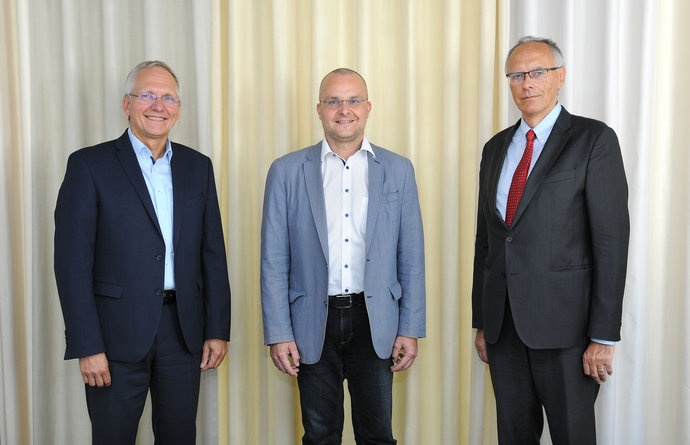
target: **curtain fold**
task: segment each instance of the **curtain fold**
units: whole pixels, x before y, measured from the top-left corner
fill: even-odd
[[[0,443],[18,443],[25,438],[31,437],[32,404],[32,376],[30,372],[32,331],[31,327],[28,292],[31,288],[31,283],[26,281],[32,271],[26,261],[27,243],[25,238],[27,229],[26,220],[27,202],[24,198],[24,183],[22,173],[26,165],[22,120],[26,104],[22,103],[22,81],[19,61],[21,57],[19,21],[20,15],[15,1],[6,1],[0,21],[0,50],[4,55],[0,60],[0,96],[4,105],[0,110],[0,138],[2,145],[0,156],[0,268],[0,401]]]

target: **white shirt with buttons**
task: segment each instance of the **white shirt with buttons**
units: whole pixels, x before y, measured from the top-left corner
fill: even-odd
[[[332,151],[326,140],[322,140],[321,161],[322,175],[328,234],[328,249],[329,253],[328,264],[328,295],[358,293],[363,291],[366,241],[366,231],[368,200],[368,152],[374,155],[373,149],[365,137],[360,149],[346,161]]]

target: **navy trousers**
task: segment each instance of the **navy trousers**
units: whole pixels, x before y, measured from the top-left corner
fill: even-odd
[[[188,351],[184,343],[175,303],[162,306],[162,316],[158,332],[149,353],[142,362],[132,363],[109,360],[109,367],[112,382],[111,386],[102,388],[86,386],[86,397],[88,410],[92,425],[92,444],[97,445],[135,445],[139,421],[150,389],[152,408],[152,424],[156,445],[194,445],[196,440],[196,417],[199,395],[201,351],[192,354]]]

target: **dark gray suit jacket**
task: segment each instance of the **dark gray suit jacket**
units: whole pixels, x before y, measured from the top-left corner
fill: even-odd
[[[511,227],[507,226],[496,209],[497,185],[506,151],[519,123],[495,135],[484,147],[481,161],[472,299],[473,303],[473,327],[484,330],[486,342],[495,343],[498,339],[508,296],[516,329],[523,342],[531,348],[564,348],[585,344],[592,338],[615,341],[620,339],[622,303],[626,271],[629,234],[629,219],[627,205],[627,184],[618,140],[613,130],[599,121],[571,115],[563,107],[545,146],[528,179]]]

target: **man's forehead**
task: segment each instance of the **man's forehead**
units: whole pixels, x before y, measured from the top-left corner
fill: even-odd
[[[323,81],[321,87],[321,92],[324,94],[333,89],[346,88],[360,90],[365,90],[365,84],[359,75],[348,73],[330,73]]]
[[[175,87],[177,87],[174,77],[166,70],[160,67],[150,67],[141,70],[134,78],[134,83],[143,85],[146,84],[170,84]]]
[[[521,63],[538,62],[536,63],[546,62],[550,63],[556,60],[551,48],[547,44],[539,42],[528,42],[516,48],[509,58],[508,65],[509,67],[516,63]]]

